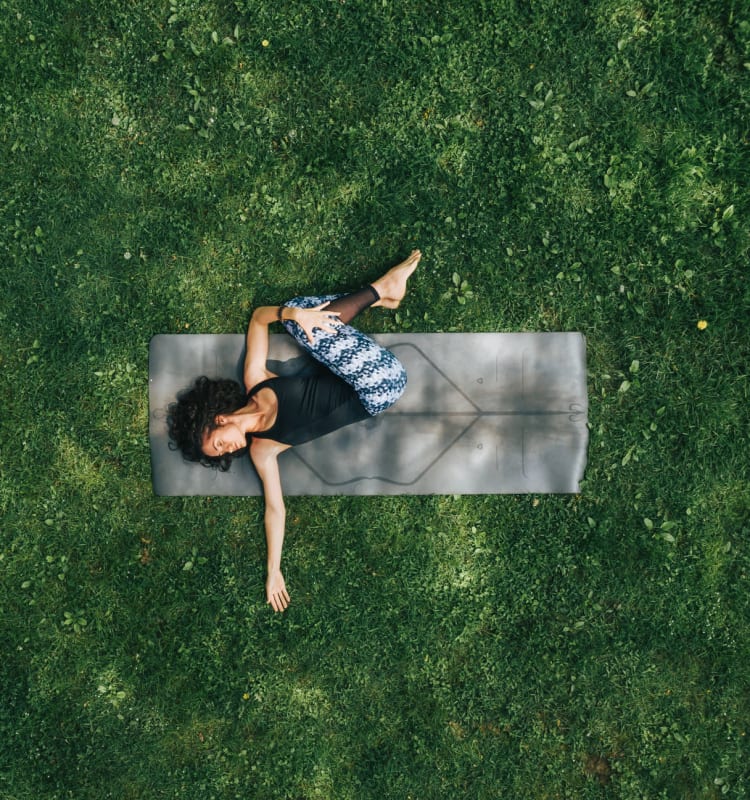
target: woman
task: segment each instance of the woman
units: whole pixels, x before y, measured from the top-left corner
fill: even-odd
[[[368,286],[352,294],[323,297],[297,297],[278,307],[262,306],[255,310],[248,327],[244,368],[244,392],[236,381],[201,378],[169,408],[169,435],[187,459],[224,469],[249,445],[249,455],[263,484],[268,568],[266,587],[267,601],[276,612],[286,610],[290,600],[280,566],[285,527],[285,509],[277,459],[280,452],[386,410],[401,396],[406,384],[405,370],[393,354],[348,324],[369,305],[396,309],[406,293],[407,282],[422,257],[417,249],[409,257]],[[311,376],[279,377],[267,369],[268,325],[280,320],[287,331],[328,370]]]

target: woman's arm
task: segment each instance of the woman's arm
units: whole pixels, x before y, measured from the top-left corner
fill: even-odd
[[[275,611],[285,611],[290,601],[281,569],[281,559],[284,539],[286,515],[277,458],[286,447],[255,441],[250,450],[251,457],[263,484],[265,507],[264,519],[267,547],[267,570],[266,591],[267,601]]]
[[[277,319],[278,307],[265,306],[255,309],[250,320],[246,337],[246,356],[244,364],[244,381],[247,392],[259,382],[273,376],[266,368],[266,364],[268,353],[268,326]]]
[[[246,340],[246,356],[244,366],[244,382],[247,391],[260,382],[274,375],[266,367],[269,341],[268,334],[268,326],[279,319],[280,310],[283,321],[292,320],[301,325],[311,343],[313,342],[313,329],[318,328],[334,333],[336,325],[340,324],[338,320],[339,312],[327,312],[323,310],[329,303],[325,303],[310,309],[302,309],[294,307],[261,306],[254,311],[249,324]]]

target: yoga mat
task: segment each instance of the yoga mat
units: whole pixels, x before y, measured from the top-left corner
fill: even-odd
[[[480,494],[533,493],[578,493],[586,461],[588,439],[585,340],[581,333],[442,333],[438,334],[380,334],[373,338],[393,351],[406,367],[409,382],[402,398],[386,413],[285,451],[279,458],[283,489],[286,495]],[[154,492],[158,495],[261,495],[261,485],[248,457],[237,459],[226,473],[185,462],[180,453],[169,449],[166,425],[167,406],[198,375],[241,378],[245,337],[241,335],[161,334],[151,339],[149,369],[150,435]],[[277,374],[291,374],[316,364],[287,334],[271,334],[268,367]]]

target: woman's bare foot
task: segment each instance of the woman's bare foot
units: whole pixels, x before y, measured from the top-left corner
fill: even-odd
[[[393,309],[397,308],[405,295],[407,286],[407,281],[418,265],[422,255],[419,250],[414,250],[406,260],[392,268],[372,284],[380,296],[380,300],[373,303],[373,307],[380,306]]]

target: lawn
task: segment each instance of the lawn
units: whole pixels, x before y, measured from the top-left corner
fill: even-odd
[[[750,8],[738,0],[132,0],[0,0],[0,382],[0,645],[0,797],[4,800],[324,800],[470,798],[701,799],[750,797],[750,489],[749,474]],[[153,334],[244,332],[252,308],[305,292],[357,288],[416,248],[425,254],[402,309],[363,317],[367,331],[580,331],[587,337],[590,443],[585,481],[578,496],[470,496],[289,498],[284,569],[293,604],[282,616],[264,604],[263,502],[253,498],[159,498],[152,492],[148,440],[148,343]]]

